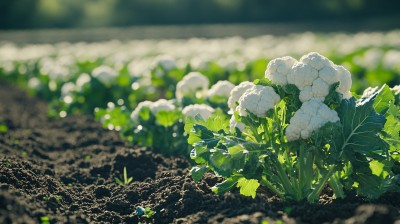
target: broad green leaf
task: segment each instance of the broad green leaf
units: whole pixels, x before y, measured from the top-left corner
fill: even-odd
[[[239,179],[239,177],[232,177],[227,179],[221,183],[217,184],[213,187],[212,186],[212,191],[217,194],[222,194],[231,190],[237,183]]]
[[[217,149],[210,155],[209,160],[210,166],[212,166],[215,172],[216,172],[220,175],[225,176],[223,177],[228,177],[232,174],[233,170],[233,166],[232,157],[228,152],[220,149]]]
[[[193,180],[197,182],[198,181],[200,181],[204,174],[208,169],[206,166],[194,166],[190,171],[192,175]]]
[[[246,196],[250,196],[254,199],[256,195],[256,191],[260,185],[258,181],[259,180],[251,179],[241,178],[238,180],[237,187],[240,188],[240,192],[241,194]]]
[[[361,173],[357,173],[357,176],[356,181],[358,182],[357,193],[366,197],[370,199],[375,199],[382,195],[384,192],[384,181],[381,177],[371,174],[365,173],[359,172]]]
[[[373,174],[377,176],[381,176],[385,178],[388,174],[389,173],[384,170],[385,164],[378,162],[380,161],[374,160],[372,161],[371,161],[369,165],[370,165],[370,170],[371,168],[372,174]]]
[[[156,115],[156,122],[161,125],[165,127],[169,127],[176,123],[177,121],[183,117],[182,113],[179,111],[176,110],[172,111],[159,111]]]
[[[378,94],[377,95],[373,105],[374,108],[377,113],[384,114],[388,109],[389,105],[394,103],[394,97],[393,93],[387,85],[383,85],[382,88],[377,91]]]
[[[338,109],[338,115],[342,124],[342,130],[336,136],[334,142],[330,142],[331,148],[340,154],[343,152],[349,156],[355,152],[366,155],[375,151],[379,151],[382,153],[386,152],[387,148],[383,141],[378,134],[382,131],[386,121],[384,116],[376,113],[373,107],[375,97],[373,97],[357,102],[353,98],[349,100],[343,100],[340,107]]]

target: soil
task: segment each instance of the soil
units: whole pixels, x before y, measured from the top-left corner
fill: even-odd
[[[47,103],[29,96],[20,89],[0,83],[0,123],[6,124],[8,131],[0,134],[0,223],[276,223],[389,223],[400,222],[400,194],[388,194],[376,201],[369,202],[357,197],[350,197],[345,200],[333,200],[331,192],[326,190],[317,204],[282,202],[262,188],[255,199],[242,196],[237,192],[215,195],[210,191],[210,187],[221,180],[210,173],[201,181],[195,184],[188,171],[191,163],[184,158],[168,158],[152,153],[150,149],[131,146],[122,140],[116,132],[104,130],[100,124],[87,116],[71,116],[60,119],[48,119],[47,114]],[[149,207],[156,212],[151,218],[139,217],[135,213],[137,206]],[[133,181],[126,187],[117,184],[114,178],[122,178],[124,166]]]

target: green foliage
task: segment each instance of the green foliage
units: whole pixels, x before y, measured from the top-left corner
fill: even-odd
[[[121,179],[117,178],[115,178],[116,183],[124,187],[126,187],[132,182],[133,178],[134,177],[130,177],[128,178],[126,167],[124,165],[123,176],[123,182]]]
[[[144,217],[148,219],[152,218],[152,217],[156,212],[152,210],[151,209],[151,208],[147,206],[147,207],[144,208],[140,206],[139,205],[136,209],[136,215],[141,216],[139,217]]]
[[[332,108],[336,108],[340,121],[336,123],[328,123],[313,133],[311,139],[288,142],[283,133],[293,109],[297,107],[298,91],[292,86],[283,87],[278,86],[274,87],[282,97],[282,101],[276,105],[274,111],[265,118],[259,118],[251,114],[245,117],[236,117],[247,126],[243,132],[230,132],[227,120],[211,116],[207,121],[191,118],[186,120],[185,130],[189,135],[188,143],[193,146],[191,157],[198,165],[191,170],[194,180],[199,181],[204,172],[211,171],[226,179],[221,183],[217,184],[211,189],[216,193],[224,193],[235,187],[240,188],[240,193],[247,196],[255,197],[257,189],[261,184],[285,199],[298,201],[306,199],[310,202],[316,202],[323,188],[328,184],[334,191],[336,197],[345,197],[346,192],[355,189],[358,194],[370,199],[376,198],[388,191],[396,191],[400,189],[398,184],[399,174],[392,171],[393,164],[391,147],[392,143],[384,139],[385,133],[399,133],[390,126],[385,126],[387,122],[385,117],[393,117],[390,108],[394,101],[391,92],[385,86],[371,96],[357,101],[353,98],[346,100],[340,100],[340,96],[335,91],[337,84],[331,87],[330,97],[326,101]],[[270,85],[268,81],[257,81],[258,84]]]

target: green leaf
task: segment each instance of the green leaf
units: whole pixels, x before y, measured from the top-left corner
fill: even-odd
[[[213,188],[212,186],[212,191],[217,194],[222,194],[231,190],[237,183],[239,179],[239,177],[232,177],[227,179],[221,183],[216,184]]]
[[[193,180],[196,182],[200,181],[204,174],[208,169],[206,166],[194,166],[190,171],[192,175]]]
[[[165,127],[169,127],[176,123],[177,121],[183,117],[182,113],[179,111],[175,110],[173,111],[160,111],[155,115],[157,123]]]
[[[225,176],[223,177],[228,177],[232,174],[233,170],[232,157],[228,152],[221,149],[216,149],[215,152],[212,153],[209,158],[210,166],[212,166],[213,167],[215,172],[216,172],[220,175]]]
[[[237,187],[240,188],[240,192],[241,194],[246,196],[250,196],[254,199],[256,195],[256,191],[260,185],[258,181],[259,180],[251,179],[241,178],[238,180]]]
[[[380,161],[374,160],[372,161],[371,161],[369,165],[370,165],[370,170],[371,168],[372,174],[373,174],[377,176],[381,176],[381,175],[385,178],[388,174],[389,173],[384,171],[385,164],[378,162]]]
[[[387,85],[385,85],[376,92],[377,94],[376,98],[374,101],[374,102],[373,106],[376,112],[382,114],[386,113],[390,104],[393,104],[395,99],[393,93]]]
[[[151,115],[151,110],[149,108],[145,107],[141,109],[139,113],[139,123],[142,123],[142,121],[148,121],[150,119]]]
[[[261,79],[257,79],[253,81],[255,82],[252,82],[256,85],[271,86],[272,82],[269,80],[265,78]]]
[[[384,116],[376,113],[373,107],[375,97],[373,97],[356,103],[354,98],[347,100],[343,100],[340,107],[338,109],[338,114],[342,125],[342,131],[336,134],[336,141],[330,143],[331,147],[340,153],[343,152],[348,155],[350,155],[357,152],[363,155],[367,155],[375,151],[382,153],[387,151],[387,147],[378,134],[382,131],[386,121]]]

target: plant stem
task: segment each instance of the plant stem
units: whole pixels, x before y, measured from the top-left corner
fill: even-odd
[[[278,173],[277,173],[287,194],[292,195],[295,193],[292,185],[289,178],[288,177],[281,165],[277,158],[272,157],[273,162],[276,168]]]
[[[268,188],[280,197],[284,197],[284,192],[283,192],[279,190],[270,183],[266,178],[267,177],[262,177],[261,181],[260,179],[261,184],[265,185]]]
[[[308,195],[307,200],[311,203],[313,203],[318,200],[321,192],[326,183],[330,177],[334,174],[335,170],[335,165],[332,165],[328,168],[328,172],[324,175],[322,177],[314,190]]]
[[[335,172],[328,181],[329,186],[333,189],[334,193],[336,198],[344,198],[345,194],[344,196],[343,186],[340,181],[339,174],[338,172]]]

